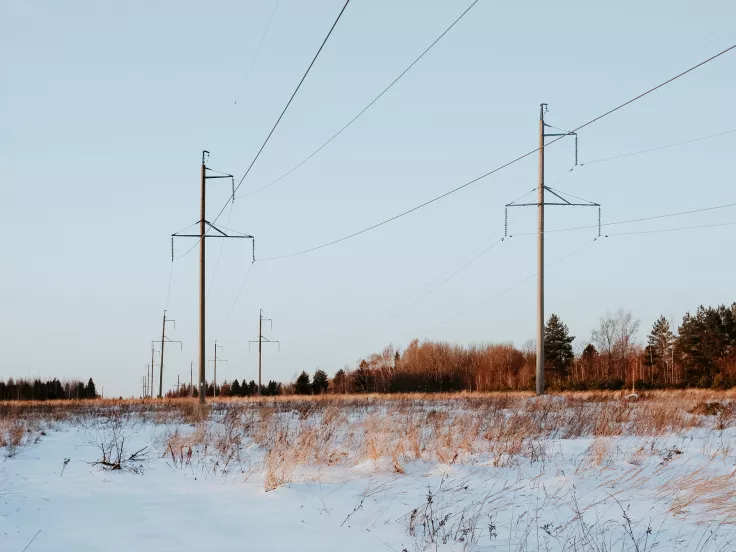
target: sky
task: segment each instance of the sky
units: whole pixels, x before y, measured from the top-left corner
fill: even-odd
[[[166,335],[182,342],[165,348],[164,388],[189,380],[190,362],[197,360],[198,251],[171,262],[170,234],[198,221],[201,150],[211,151],[208,167],[242,177],[342,7],[341,0],[281,0],[257,56],[253,57],[277,1],[130,2],[0,0],[0,175],[4,263],[0,276],[0,377],[93,378],[106,395],[139,395],[153,340],[160,340],[163,309],[174,321]],[[319,245],[383,220],[480,176],[537,147],[539,103],[548,103],[547,123],[566,129],[576,127],[735,43],[736,4],[726,1],[504,3],[482,0],[414,67],[346,131],[301,167],[260,193],[238,199],[218,223],[256,237],[256,258],[279,256]],[[414,337],[458,343],[511,342],[520,345],[535,335],[535,282],[536,255],[534,209],[512,211],[508,237],[423,298],[435,284],[504,235],[504,205],[537,186],[536,154],[439,201],[359,237],[307,254],[254,264],[238,297],[251,257],[249,242],[208,240],[207,359],[218,341],[218,381],[257,378],[257,340],[259,309],[274,322],[265,335],[281,344],[264,347],[264,380],[291,381],[301,370],[333,372],[391,344],[404,349]],[[586,162],[736,129],[736,50],[584,129],[579,135],[580,166],[574,168],[573,142],[567,138],[546,149],[546,184],[601,204],[604,223],[736,202],[732,162],[736,133],[587,166]],[[677,323],[697,306],[734,302],[734,225],[702,229],[596,238],[596,229],[547,234],[546,313],[557,313],[583,346],[601,315],[622,308],[641,320],[640,342],[660,314]],[[401,73],[470,3],[433,0],[352,0],[290,107],[240,189],[239,196],[274,181],[319,147]],[[609,234],[736,222],[735,208],[610,227]],[[596,209],[548,207],[547,229],[596,225]],[[208,218],[215,218],[232,189],[226,179],[208,181]],[[195,242],[183,238],[174,245],[179,256]]]

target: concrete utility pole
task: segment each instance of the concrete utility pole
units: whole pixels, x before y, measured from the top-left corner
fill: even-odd
[[[254,248],[254,237],[246,234],[228,235],[213,224],[206,220],[206,180],[210,179],[227,178],[231,179],[232,185],[232,193],[231,202],[235,199],[235,192],[234,175],[221,173],[207,167],[206,162],[210,156],[208,150],[203,150],[202,155],[200,177],[200,217],[198,222],[200,227],[199,234],[188,234],[178,233],[172,234],[172,262],[174,258],[174,237],[198,238],[200,247],[199,296],[199,340],[198,371],[199,375],[198,388],[198,394],[200,405],[205,403],[206,388],[205,371],[207,366],[206,355],[206,292],[205,288],[206,250],[206,238],[237,238],[253,240],[253,261],[255,261]],[[209,235],[207,233],[208,229],[213,229],[216,233]],[[215,175],[208,175],[207,171],[215,172]]]
[[[171,319],[167,320],[166,315],[167,310],[164,310],[162,327],[161,346],[160,372],[159,385],[159,389],[158,398],[162,398],[162,382],[164,362],[164,346],[167,339],[165,335],[166,327],[166,322],[173,322],[175,325],[175,320]]]
[[[152,342],[151,348],[152,358],[150,368],[150,384],[148,390],[151,398],[153,398],[153,392],[154,370],[154,357],[155,351],[154,342]]]
[[[156,344],[173,343],[178,343],[180,346],[180,350],[182,350],[182,342],[178,340],[172,340],[164,335],[162,340],[152,340],[152,351]],[[161,354],[160,363],[160,374],[159,385],[158,398],[162,398],[162,383],[163,361],[163,354]],[[152,377],[150,389],[150,395],[152,399],[154,395],[154,380],[153,373],[153,367],[151,371]],[[166,322],[173,322],[173,320],[165,319]],[[153,351],[152,354],[153,357]]]
[[[228,361],[226,359],[218,358],[217,354],[218,346],[222,351],[223,347],[221,345],[217,345],[217,343],[215,340],[215,352],[214,359],[211,359],[210,362],[213,362],[214,366],[213,387],[213,397],[217,397],[217,385],[216,372],[217,362],[223,362],[227,363]]]
[[[544,395],[544,267],[544,156],[545,152],[544,145],[544,111],[548,105],[543,103],[540,107],[539,130],[539,161],[538,184],[538,208],[537,251],[537,345],[536,368],[536,395]]]
[[[218,347],[223,350],[223,347],[217,345],[217,340],[215,340],[214,345],[214,367],[213,380],[214,378],[213,387],[213,396],[216,397],[217,395],[217,381],[216,377],[217,359],[218,361],[217,353]],[[227,362],[225,359],[219,359],[223,362]]]
[[[272,331],[272,319],[263,317],[263,309],[260,309],[259,318],[259,337],[257,341],[249,341],[249,348],[251,343],[258,343],[258,385],[257,394],[261,395],[262,377],[262,345],[264,341],[267,343],[277,343],[280,351],[280,341],[276,340],[270,340],[263,336],[262,330],[263,320],[270,322],[270,327]]]
[[[145,368],[146,375],[145,376],[145,386],[143,398],[147,398],[150,386],[150,374],[149,365],[146,365]]]
[[[576,132],[566,131],[562,133],[545,133],[545,128],[555,128],[545,123],[544,116],[548,110],[546,103],[541,103],[540,107],[539,122],[539,157],[537,203],[519,203],[513,202],[506,205],[505,230],[505,237],[511,237],[508,233],[508,207],[521,207],[536,206],[538,210],[537,237],[537,306],[536,337],[537,345],[535,382],[537,395],[543,395],[545,390],[544,373],[544,338],[545,328],[544,305],[544,262],[545,206],[549,205],[562,206],[598,207],[598,238],[601,234],[600,204],[588,201],[581,198],[574,198],[586,203],[573,203],[567,200],[563,195],[569,195],[546,186],[544,182],[545,142],[545,137],[554,137],[575,136],[575,166],[578,166],[578,138]],[[549,192],[562,201],[545,202],[545,191]]]
[[[206,299],[205,291],[206,265],[206,179],[206,169],[205,160],[209,152],[205,150],[202,153],[202,159],[200,177],[201,198],[200,205],[200,251],[199,298],[199,352],[198,356],[199,376],[199,391],[198,395],[200,404],[205,404],[206,386],[205,379],[206,357],[206,313],[205,305]]]

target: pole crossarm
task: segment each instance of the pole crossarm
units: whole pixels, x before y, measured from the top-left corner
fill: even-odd
[[[179,343],[180,345],[180,350],[183,350],[183,346],[181,341],[177,340],[171,340],[170,338],[166,337],[165,336],[164,341],[167,343]]]
[[[216,238],[223,239],[227,238],[240,239],[248,239],[252,240],[252,259],[255,263],[255,237],[246,233],[242,233],[237,231],[230,231],[233,232],[238,232],[235,234],[227,233],[208,221],[206,220],[201,220],[196,223],[198,224],[202,223],[217,232],[217,234],[186,234],[178,232],[171,234],[171,249],[172,263],[175,259],[174,238],[195,238],[199,239],[206,238]]]
[[[270,340],[264,336],[261,341],[263,344],[268,343],[277,344],[278,346],[278,350],[280,353],[280,341],[278,340]],[[252,340],[248,342],[249,344],[249,352],[251,351],[250,344],[253,343],[259,343],[259,340]]]

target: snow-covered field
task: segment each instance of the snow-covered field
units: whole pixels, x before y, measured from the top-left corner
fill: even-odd
[[[187,401],[114,403],[35,407],[3,405],[0,414],[0,551],[47,550],[267,550],[302,551],[538,550],[563,551],[736,550],[735,413],[730,394],[655,393],[631,403],[616,396],[571,395],[538,399],[516,395],[461,397],[382,398],[221,402],[203,415]]]

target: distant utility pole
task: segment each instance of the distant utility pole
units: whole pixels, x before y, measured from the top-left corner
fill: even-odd
[[[146,387],[147,373],[146,375],[142,377],[142,397],[145,398],[146,396],[147,391]]]
[[[190,361],[190,390],[189,388],[190,397],[193,393],[193,363],[194,362]]]
[[[254,246],[254,237],[246,234],[229,235],[206,220],[206,183],[207,179],[226,178],[232,179],[232,193],[231,202],[235,199],[235,188],[233,175],[221,173],[205,166],[210,154],[207,150],[203,150],[201,167],[200,180],[201,195],[200,200],[200,218],[198,222],[200,226],[200,234],[186,234],[178,233],[172,234],[172,261],[174,257],[174,237],[181,237],[198,238],[200,247],[199,296],[199,383],[199,400],[200,404],[205,404],[205,369],[207,365],[205,352],[206,340],[206,313],[205,266],[206,262],[205,247],[206,238],[237,238],[253,240],[253,261],[255,261]],[[216,233],[207,236],[208,229],[213,229]],[[208,176],[208,171],[216,173]]]
[[[182,342],[177,340],[172,340],[165,336],[163,340],[152,340],[152,359],[153,357],[153,349],[156,344],[171,343],[178,343],[180,346],[180,350],[182,350]],[[163,364],[163,354],[160,354],[160,361],[159,365],[160,371],[159,385],[158,398],[162,398],[162,375],[164,367]],[[153,367],[151,370],[152,378],[150,387],[149,391],[152,399],[154,396],[154,384],[155,380]],[[166,320],[167,322],[170,320]],[[161,351],[158,352],[162,353]]]
[[[149,397],[148,396],[148,392],[150,384],[150,378],[149,380],[150,372],[148,363],[145,367],[146,374],[145,377],[145,385],[143,398]]]
[[[214,346],[214,359],[210,361],[214,363],[213,387],[213,396],[216,397],[217,395],[217,386],[216,371],[218,359],[220,362],[228,362],[227,360],[220,358],[219,360],[217,356],[218,346],[222,351],[223,347],[221,345],[217,345],[217,341],[215,339]]]
[[[148,392],[151,398],[153,398],[153,390],[154,372],[155,366],[154,362],[155,348],[155,341],[152,341],[151,346],[151,350],[152,358],[150,366],[150,384],[148,387]]]
[[[175,328],[175,320],[171,319],[167,319],[166,315],[167,311],[164,309],[162,326],[161,345],[160,372],[159,383],[159,387],[158,398],[162,398],[163,371],[164,365],[164,347],[166,342],[176,343],[180,343],[180,349],[182,346],[181,341],[177,341],[171,340],[165,335],[166,329],[166,323],[170,322],[174,323],[174,330]]]
[[[575,136],[575,166],[578,166],[578,138],[576,132],[568,131],[560,133],[545,133],[545,128],[554,128],[544,122],[544,114],[548,111],[546,103],[541,103],[540,107],[539,126],[539,165],[537,193],[538,197],[537,203],[517,203],[513,202],[506,205],[505,236],[508,236],[508,207],[517,207],[538,206],[537,247],[537,323],[536,394],[543,395],[545,387],[544,382],[544,330],[545,324],[544,311],[544,205],[557,206],[565,206],[598,207],[598,238],[601,234],[600,229],[601,222],[600,215],[600,204],[577,198],[586,203],[572,203],[562,196],[563,192],[557,191],[545,185],[544,176],[545,137]],[[545,189],[562,201],[545,203]]]
[[[258,343],[258,385],[257,394],[260,395],[262,382],[261,380],[262,376],[262,345],[264,341],[267,343],[274,343],[278,344],[278,349],[280,352],[280,341],[276,340],[270,340],[262,335],[262,330],[263,320],[270,322],[270,328],[272,331],[272,319],[263,317],[263,309],[260,309],[259,320],[259,337],[257,341],[253,340],[249,342],[249,349],[251,343]]]

